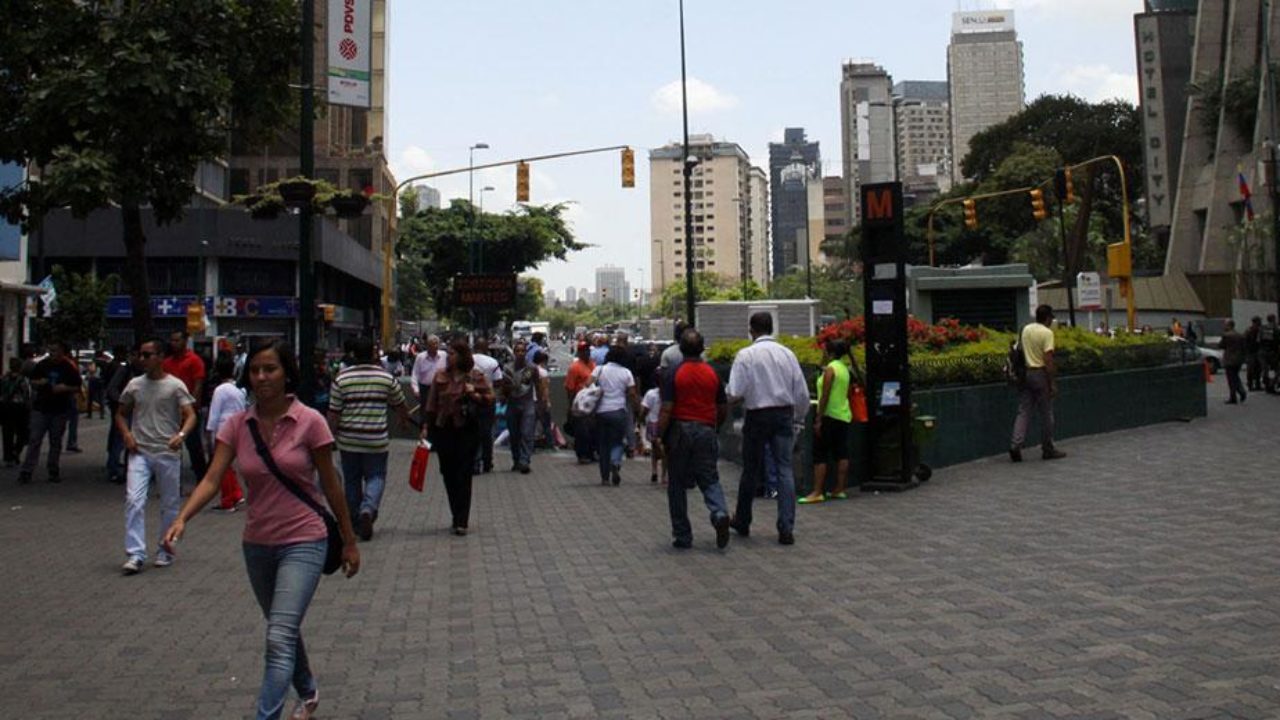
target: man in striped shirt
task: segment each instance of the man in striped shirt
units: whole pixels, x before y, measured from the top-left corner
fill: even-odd
[[[355,364],[340,373],[332,384],[328,412],[328,421],[340,451],[347,503],[360,539],[367,542],[371,538],[385,484],[389,444],[388,421],[388,408],[394,408],[404,423],[409,424],[411,418],[400,383],[375,361],[373,342],[367,338],[358,338],[351,343]]]

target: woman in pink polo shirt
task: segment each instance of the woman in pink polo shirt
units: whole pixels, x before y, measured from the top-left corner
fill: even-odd
[[[281,482],[260,457],[247,421],[254,419],[274,461],[284,476],[318,504],[325,500],[339,523],[344,544],[343,569],[348,578],[358,571],[360,560],[342,486],[332,461],[333,438],[323,416],[301,403],[292,394],[299,382],[298,364],[290,345],[277,340],[251,351],[241,383],[251,385],[256,405],[228,419],[217,432],[213,462],[164,537],[169,548],[181,538],[187,522],[220,492],[220,478],[234,459],[248,489],[248,510],[242,546],[251,585],[267,621],[266,663],[257,708],[257,720],[275,720],[281,716],[291,683],[300,697],[290,719],[305,720],[311,717],[320,699],[299,629],[322,573],[327,547],[327,530],[322,518]]]

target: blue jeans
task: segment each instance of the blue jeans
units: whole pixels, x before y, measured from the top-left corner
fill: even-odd
[[[303,619],[320,580],[327,548],[327,540],[321,540],[285,545],[242,544],[246,567],[252,589],[267,622],[264,674],[256,714],[257,720],[276,720],[281,717],[291,683],[300,698],[310,698],[316,693],[316,684],[310,668],[300,630]]]
[[[30,417],[30,434],[25,456],[21,468],[21,473],[27,476],[32,474],[38,461],[42,443],[47,433],[49,437],[50,445],[46,465],[51,474],[56,474],[59,469],[59,460],[62,449],[61,443],[67,420],[66,412],[50,413],[33,410]]]
[[[624,439],[628,430],[627,419],[628,415],[624,408],[608,412],[598,413],[594,416],[601,481],[610,479],[610,473],[613,468],[621,466],[624,449]]]
[[[161,497],[161,536],[177,517],[181,505],[180,486],[181,457],[175,453],[149,453],[140,451],[128,455],[124,518],[125,522],[125,552],[128,557],[145,561],[147,556],[145,533],[146,505],[150,480],[154,478]]]
[[[509,442],[514,466],[527,466],[531,463],[537,419],[536,406],[531,402],[517,399],[507,404],[507,424],[509,432]]]
[[[696,485],[702,493],[712,523],[728,514],[727,504],[718,475],[717,463],[719,455],[717,431],[703,423],[676,421],[666,435],[669,453],[670,480],[667,491],[673,538],[679,540],[692,541],[692,530],[688,515],[686,489]]]
[[[743,430],[743,465],[738,494],[735,521],[739,526],[749,527],[752,521],[752,507],[756,486],[765,470],[765,448],[768,447],[777,466],[778,494],[777,528],[779,532],[793,532],[795,517],[796,495],[793,467],[794,433],[792,407],[747,410]]]
[[[354,523],[361,513],[368,513],[376,520],[385,486],[388,457],[388,452],[351,452],[343,450],[340,459],[344,481],[346,502]]]

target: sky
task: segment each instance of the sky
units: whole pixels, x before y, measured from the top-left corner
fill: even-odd
[[[562,298],[568,285],[593,289],[596,266],[623,266],[633,287],[651,286],[648,150],[681,139],[679,0],[390,0],[388,153],[396,179],[468,166],[468,147],[486,142],[490,149],[474,151],[476,164],[613,145],[628,145],[636,149],[636,188],[622,189],[617,151],[531,164],[531,203],[569,203],[567,215],[576,236],[593,247],[531,270]],[[785,127],[803,127],[820,145],[824,175],[840,175],[839,86],[842,62],[869,59],[884,67],[895,80],[944,80],[952,13],[957,10],[1013,9],[1024,54],[1027,101],[1044,94],[1070,93],[1094,102],[1118,97],[1135,103],[1138,92],[1132,16],[1143,10],[1142,0],[900,0],[891,3],[849,0],[686,0],[684,11],[691,131],[740,144],[755,165],[768,168],[767,143],[780,142]],[[515,168],[505,167],[474,172],[475,199],[489,212],[515,209]],[[468,172],[429,181],[445,198],[468,198]]]

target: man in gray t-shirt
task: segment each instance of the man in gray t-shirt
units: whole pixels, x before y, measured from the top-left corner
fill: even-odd
[[[154,477],[161,495],[162,507],[161,529],[166,528],[177,518],[180,507],[180,483],[181,449],[188,434],[194,431],[196,420],[193,398],[182,381],[164,372],[163,363],[166,346],[162,340],[142,342],[138,356],[145,374],[129,381],[121,395],[119,409],[114,420],[128,453],[125,511],[125,551],[128,557],[122,568],[124,575],[138,574],[146,560],[145,511],[149,482]],[[154,563],[155,567],[168,567],[174,559],[168,549],[160,546]]]

